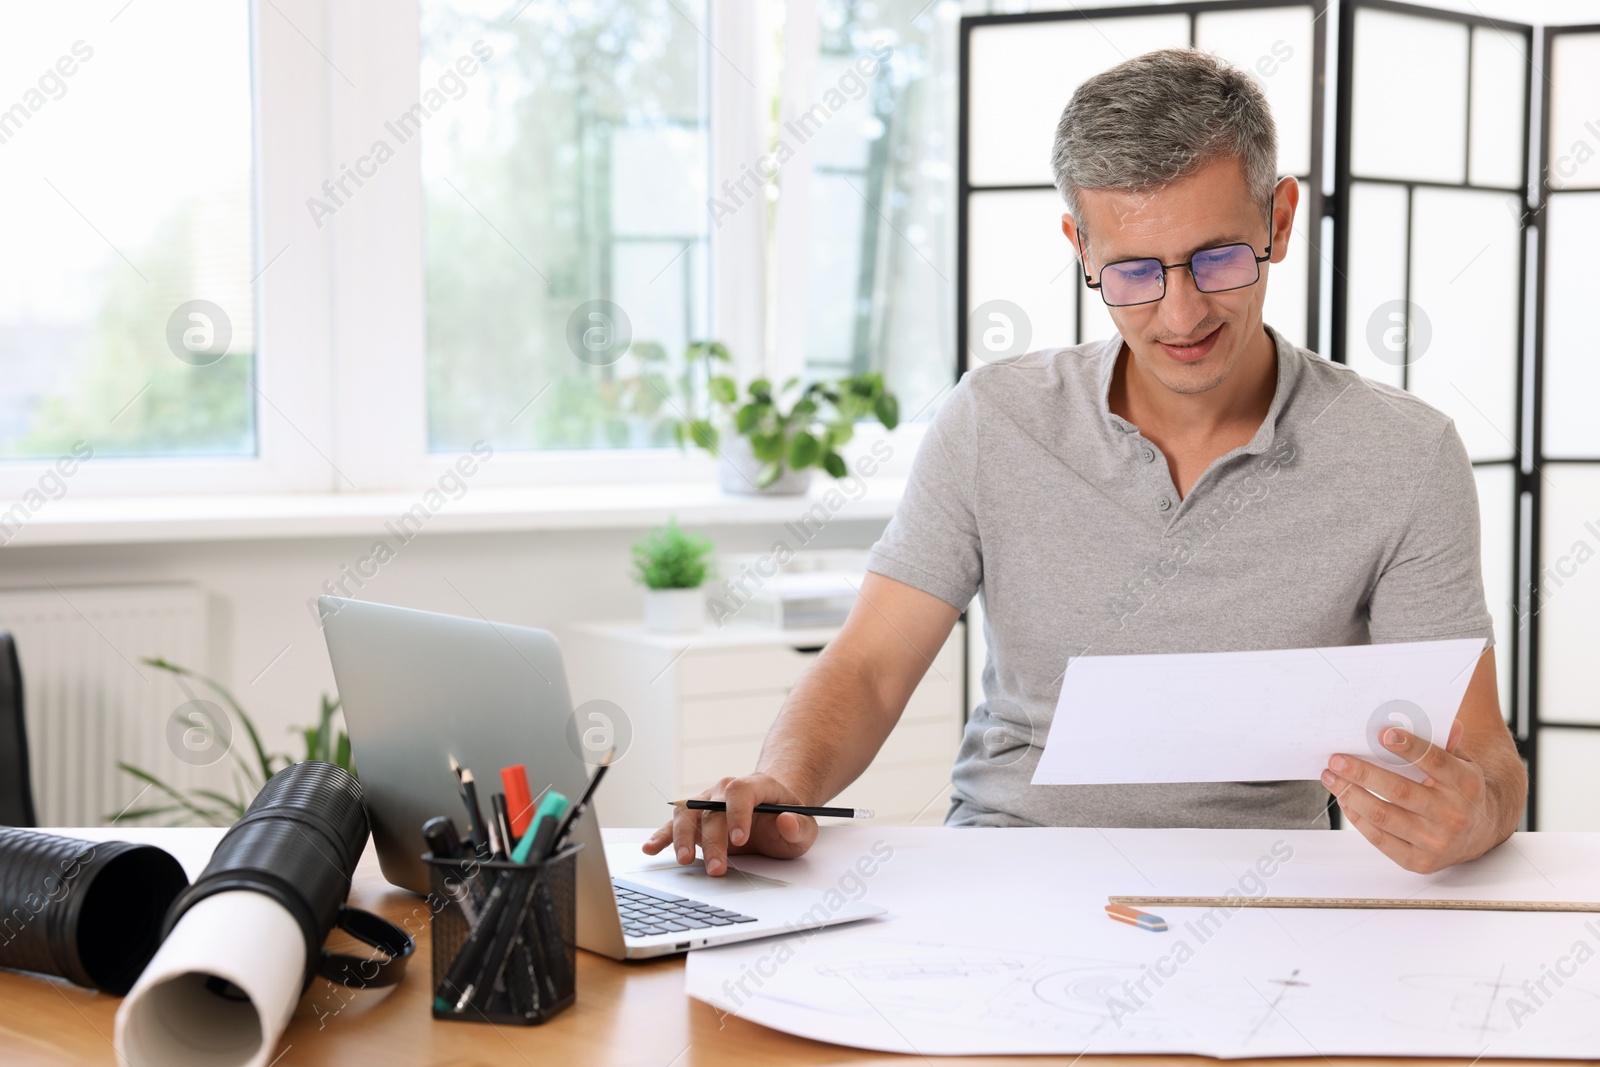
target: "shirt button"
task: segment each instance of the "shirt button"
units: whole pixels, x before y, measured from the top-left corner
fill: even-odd
[[[1157,506],[1160,511],[1168,511],[1171,507],[1171,502],[1169,498],[1163,497],[1158,500]]]
[[[1143,456],[1146,462],[1153,462],[1156,457],[1154,450],[1148,447],[1145,447],[1142,452]]]

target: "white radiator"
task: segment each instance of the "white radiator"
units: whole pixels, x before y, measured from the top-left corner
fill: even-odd
[[[0,590],[0,629],[14,635],[22,673],[36,817],[41,826],[99,826],[132,802],[134,809],[155,805],[161,794],[139,781],[117,769],[119,759],[140,767],[178,787],[225,784],[231,756],[203,768],[179,760],[168,745],[168,720],[186,699],[167,673],[142,663],[145,657],[157,657],[208,674],[206,595],[198,586],[164,584],[85,587],[59,586]],[[246,741],[236,723],[234,742]]]

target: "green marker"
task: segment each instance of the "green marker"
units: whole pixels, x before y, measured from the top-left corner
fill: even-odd
[[[518,843],[512,856],[513,861],[520,864],[529,863],[530,856],[539,861],[544,859],[553,843],[556,828],[570,806],[568,798],[553,789],[547,792],[538,807],[534,821]]]

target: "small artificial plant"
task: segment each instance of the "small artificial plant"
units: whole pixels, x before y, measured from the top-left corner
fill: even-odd
[[[702,534],[685,533],[677,524],[675,517],[669,517],[666,527],[652,529],[632,548],[635,580],[652,590],[699,588],[710,573],[709,555],[715,550],[712,542]]]
[[[719,423],[728,424],[749,441],[753,455],[760,464],[756,482],[757,488],[768,488],[787,471],[818,467],[837,479],[845,476],[848,469],[838,449],[852,437],[856,422],[870,415],[891,431],[899,422],[898,398],[885,388],[881,372],[867,372],[834,380],[812,382],[801,388],[800,378],[791,377],[775,390],[767,378],[758,378],[747,384],[742,401],[735,380],[712,365],[733,362],[727,348],[719,342],[705,341],[691,344],[685,353],[685,383],[690,405],[690,416],[674,424],[674,437],[681,448],[692,442],[715,454],[720,437]],[[693,368],[703,366],[703,389],[692,388]],[[703,391],[706,413],[697,416],[695,398]]]
[[[189,700],[197,699],[191,683],[200,683],[221,699],[246,732],[251,750],[246,755],[237,744],[230,746],[227,754],[233,758],[234,796],[202,788],[179,790],[148,771],[119,761],[118,768],[162,794],[161,803],[104,816],[111,823],[168,816],[170,826],[196,819],[211,825],[228,826],[242,817],[250,802],[273,774],[297,761],[287,754],[267,752],[250,717],[228,689],[207,676],[156,657],[141,660],[144,664],[168,672]],[[348,735],[343,728],[336,729],[333,720],[340,702],[323,695],[317,725],[298,728],[305,746],[305,760],[324,760],[355,773]]]

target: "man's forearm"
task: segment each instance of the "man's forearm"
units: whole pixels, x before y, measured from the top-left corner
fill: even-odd
[[[794,687],[765,741],[756,769],[786,783],[807,803],[820,804],[832,799],[865,770],[895,725],[903,708],[889,706],[872,682],[864,665],[830,647]]]
[[[1494,826],[1497,834],[1496,844],[1503,841],[1518,828],[1525,808],[1528,783],[1525,769],[1514,748],[1499,737],[1488,737],[1470,733],[1463,737],[1460,746],[1461,754],[1479,764],[1485,777],[1485,814]]]

